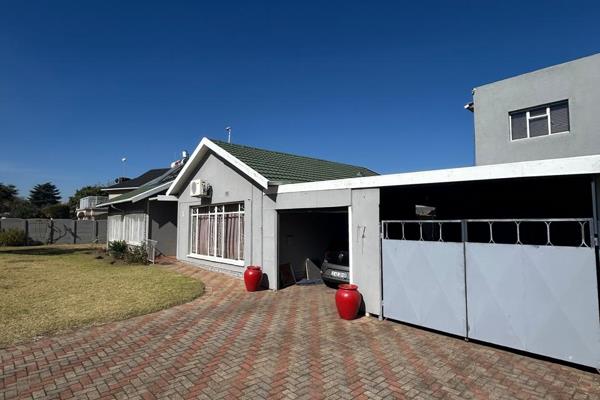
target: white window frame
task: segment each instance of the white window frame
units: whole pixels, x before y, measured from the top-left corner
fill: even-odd
[[[567,112],[570,113],[569,103],[567,99],[566,101],[561,101],[549,104],[545,106],[545,114],[533,116],[530,115],[530,111],[539,109],[544,107],[543,105],[529,108],[530,109],[509,112],[509,138],[511,142],[515,141],[519,141],[527,139],[535,139],[544,138],[549,136],[570,133],[570,129],[565,131],[557,132],[552,133],[551,128],[551,115],[550,110],[552,106],[558,105],[563,103],[567,103]],[[512,130],[512,118],[513,114],[521,113],[526,112],[526,128],[527,136],[522,138],[513,139]],[[532,137],[530,135],[530,121],[537,119],[544,118],[547,117],[548,133],[547,135],[544,135]],[[569,117],[569,129],[571,122]]]
[[[127,213],[123,214],[117,214],[108,216],[107,225],[107,241],[124,241],[128,244],[133,245],[141,245],[147,238],[148,215],[144,213]]]
[[[218,231],[217,222],[220,222],[221,228],[220,246],[221,254],[225,255],[225,215],[238,215],[237,223],[238,227],[237,231],[239,236],[237,242],[237,254],[240,255],[242,250],[245,250],[241,247],[244,240],[244,232],[241,232],[242,220],[245,216],[245,209],[243,201],[238,203],[216,204],[205,206],[190,206],[190,213],[189,252],[187,257],[216,262],[230,264],[240,266],[244,266],[245,262],[244,259],[230,259],[218,255],[217,250]],[[214,242],[208,246],[208,254],[201,254],[197,253],[197,240],[199,233],[199,225],[198,221],[200,216],[209,216],[209,226],[211,225],[210,218],[214,215],[214,221],[210,228],[215,230],[212,234]],[[237,211],[225,211],[225,206],[237,205]],[[193,233],[193,219],[196,218],[195,229]],[[195,233],[196,240],[193,239]]]

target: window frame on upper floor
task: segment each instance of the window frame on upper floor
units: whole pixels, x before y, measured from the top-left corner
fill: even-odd
[[[534,139],[569,133],[571,132],[571,118],[570,113],[569,100],[565,99],[560,101],[539,105],[509,112],[509,138],[511,142],[520,141],[526,139]],[[552,119],[552,109],[556,110],[566,105],[566,123],[567,129],[553,132]],[[526,136],[514,138],[513,132],[513,115],[524,115],[525,122]],[[546,132],[542,134],[532,135],[531,132],[531,121],[538,121],[546,119]]]

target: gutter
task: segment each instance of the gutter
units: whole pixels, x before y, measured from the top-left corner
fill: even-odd
[[[129,202],[134,203],[138,201],[142,200],[156,193],[169,187],[172,182],[167,182],[147,190],[141,193],[129,198],[120,200],[111,201],[104,203],[99,204],[95,207],[101,208],[99,207],[105,207],[110,206],[114,204],[117,204]]]

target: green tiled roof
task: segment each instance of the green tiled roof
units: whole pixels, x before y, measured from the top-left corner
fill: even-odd
[[[255,148],[211,139],[216,144],[269,180],[279,184],[309,182],[338,179],[362,177],[378,175],[377,173],[366,168],[362,167],[285,153]]]

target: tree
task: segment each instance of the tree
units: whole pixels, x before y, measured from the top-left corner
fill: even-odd
[[[32,204],[27,200],[19,198],[15,198],[11,204],[9,212],[9,216],[15,218],[21,218],[25,219],[30,218],[36,218],[40,217],[39,209]]]
[[[59,219],[64,218],[70,218],[70,210],[69,205],[65,204],[55,204],[42,208],[42,215],[47,218]]]
[[[29,202],[39,209],[40,209],[46,206],[55,204],[59,203],[60,197],[60,193],[57,187],[53,184],[49,182],[37,185],[30,191]]]
[[[6,185],[0,182],[0,213],[4,213],[10,210],[12,204],[17,197],[18,191],[14,185],[10,184]]]
[[[70,197],[68,203],[70,211],[72,217],[76,217],[76,209],[78,208],[80,199],[89,196],[101,196],[105,194],[102,191],[102,187],[97,185],[92,186],[85,186],[77,190],[74,195]]]

